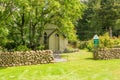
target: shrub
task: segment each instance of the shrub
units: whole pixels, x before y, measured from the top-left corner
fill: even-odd
[[[78,40],[74,40],[76,41],[69,41],[69,45],[73,47],[74,48],[78,48],[80,43]]]
[[[1,45],[0,48],[0,52],[4,51],[8,51],[5,49],[4,49]]]
[[[114,43],[114,47],[116,48],[120,48],[120,37],[118,38],[114,37],[113,39]]]
[[[115,38],[117,37],[111,38],[110,38],[108,33],[103,34],[105,35],[99,36],[99,42],[100,40],[98,48],[109,48],[116,47],[120,47],[120,38]],[[94,48],[93,39],[92,39],[88,41],[83,45],[86,45],[86,47],[89,51],[93,51]]]
[[[79,45],[79,49],[85,49],[87,47],[87,43],[89,42],[85,41],[80,41]]]
[[[41,45],[37,47],[36,50],[44,50],[45,48],[45,46],[43,45]]]
[[[64,51],[64,53],[68,53],[77,52],[80,50],[78,48],[74,48],[70,46],[68,46]]]
[[[100,43],[99,47],[101,48],[105,48],[105,47],[109,48],[113,47],[114,43],[112,39],[110,38],[108,33],[103,34],[105,35],[99,37],[100,41]]]
[[[29,51],[30,49],[25,45],[20,45],[16,47],[15,50],[16,51]]]
[[[5,46],[4,46],[7,50],[11,50],[18,46],[18,44],[12,41],[8,41],[10,42],[7,42]]]
[[[73,51],[75,49],[71,47],[69,45],[64,51],[65,53],[69,53]]]
[[[5,46],[8,41],[7,37],[9,33],[8,29],[4,27],[0,26],[0,44],[1,46]]]
[[[90,40],[87,42],[87,47],[86,47],[89,51],[93,51],[94,47],[93,40],[94,39]]]

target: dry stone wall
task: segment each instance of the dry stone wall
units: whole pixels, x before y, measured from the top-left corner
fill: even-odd
[[[15,66],[29,65],[40,64],[46,63],[50,63],[54,60],[53,53],[51,50],[45,50],[41,51],[33,51],[19,52],[0,52],[0,66],[4,67]]]
[[[105,60],[114,59],[120,59],[120,48],[107,48],[105,49],[99,49],[94,52],[94,59],[101,59]]]

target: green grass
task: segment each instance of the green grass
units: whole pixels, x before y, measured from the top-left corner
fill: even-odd
[[[108,60],[93,60],[92,58],[92,54],[89,52],[81,50],[79,53],[73,53],[66,55],[68,56],[63,55],[64,58],[68,59],[68,62],[63,62],[47,64],[27,66],[16,67],[0,68],[0,80],[120,80],[120,59]]]

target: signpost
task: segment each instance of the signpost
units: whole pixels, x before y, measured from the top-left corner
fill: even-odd
[[[94,48],[98,48],[99,44],[99,39],[98,35],[94,35],[93,39],[94,41]]]
[[[94,35],[93,39],[94,45],[94,51],[93,55],[94,59],[97,59],[97,57],[96,53],[97,49],[99,46],[99,39],[98,35]]]

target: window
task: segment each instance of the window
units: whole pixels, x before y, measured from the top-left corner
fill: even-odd
[[[47,33],[45,31],[44,36],[44,44],[47,44]]]

